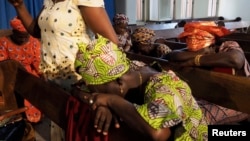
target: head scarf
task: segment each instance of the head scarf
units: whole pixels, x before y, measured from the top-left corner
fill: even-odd
[[[117,14],[116,14],[113,19],[114,24],[117,25],[122,24],[120,23],[128,24],[129,20],[129,18],[124,14],[119,14],[121,13]]]
[[[16,17],[14,17],[10,22],[10,26],[15,30],[22,32],[27,32],[24,26],[23,25],[21,20]]]
[[[135,29],[133,33],[132,34],[132,41],[135,42],[139,43],[146,44],[150,43],[155,35],[155,34],[154,30],[149,29],[145,27],[140,27],[136,29]]]
[[[230,31],[223,27],[219,27],[214,23],[216,22],[208,21],[199,21],[195,22],[192,22],[185,24],[184,28],[184,32],[182,32],[179,36],[180,39],[185,39],[189,50],[192,51],[196,51],[209,46],[215,42],[215,38],[218,37],[224,36],[230,34]]]
[[[81,75],[84,81],[88,84],[94,85],[103,84],[114,80],[120,77],[129,70],[129,62],[127,58],[125,53],[120,50],[117,45],[105,38],[100,35],[98,35],[98,39],[95,40],[89,44],[82,43],[78,44],[79,48],[79,52],[78,52],[75,64],[76,71]]]

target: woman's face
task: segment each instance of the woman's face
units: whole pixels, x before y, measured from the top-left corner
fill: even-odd
[[[144,54],[150,54],[150,53],[154,48],[151,43],[145,44],[140,43],[138,46],[139,53],[140,52]]]
[[[15,30],[13,30],[13,34],[11,36],[12,41],[16,44],[21,45],[29,41],[29,39],[30,35],[26,32],[22,32]]]
[[[116,33],[121,34],[125,34],[123,33],[127,32],[127,24],[123,23],[119,23],[121,24],[115,25],[115,29]]]

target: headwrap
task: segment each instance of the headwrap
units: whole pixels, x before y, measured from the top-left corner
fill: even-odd
[[[15,30],[22,32],[27,32],[24,26],[23,25],[21,20],[16,17],[14,17],[10,22],[10,26]]]
[[[228,30],[224,27],[219,27],[212,21],[199,21],[195,22],[192,22],[185,24],[184,28],[184,32],[182,32],[179,36],[180,39],[185,39],[187,44],[188,49],[191,51],[196,51],[209,46],[215,42],[215,38],[218,37],[224,36],[230,34],[230,31]]]
[[[129,18],[124,14],[119,14],[121,13],[117,14],[116,14],[113,19],[114,25],[118,25],[122,23],[127,24],[128,24],[129,20]]]
[[[114,80],[120,77],[129,70],[129,61],[126,56],[126,54],[119,49],[118,46],[109,40],[105,38],[100,35],[98,35],[98,39],[95,40],[89,44],[82,43],[78,44],[79,48],[79,49],[75,63],[75,67],[77,72],[81,75],[84,81],[88,84],[96,85],[101,84],[103,84]]]
[[[140,27],[136,29],[135,29],[133,33],[132,34],[132,41],[134,42],[146,44],[150,43],[155,35],[155,34],[154,30],[149,29],[145,27]]]

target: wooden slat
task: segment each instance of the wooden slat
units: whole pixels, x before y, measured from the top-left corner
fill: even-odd
[[[225,27],[228,29],[239,29],[248,28],[249,24],[249,22],[247,21],[237,21],[235,22],[225,22]]]
[[[66,104],[70,94],[65,91],[58,86],[54,84],[47,82],[46,82],[41,79],[29,74],[29,73],[21,69],[18,69],[16,73],[15,91],[23,97],[28,100],[35,106],[39,108],[42,112],[44,114],[50,119],[59,125],[60,127],[65,128],[67,124],[65,114],[66,116]]]

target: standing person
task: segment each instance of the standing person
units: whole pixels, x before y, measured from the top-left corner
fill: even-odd
[[[196,141],[207,140],[207,122],[202,112],[192,94],[188,84],[179,78],[174,72],[170,70],[159,72],[141,63],[139,64],[135,61],[130,61],[122,51],[115,44],[100,36],[97,42],[88,45],[86,44],[79,44],[79,53],[76,62],[76,69],[78,73],[82,75],[83,80],[87,85],[92,95],[85,95],[85,100],[87,99],[92,106],[93,109],[100,106],[107,106],[113,111],[129,126],[146,136],[148,140],[165,141],[170,137],[171,133],[170,128],[179,125],[183,130],[179,130],[179,134],[175,138],[176,141]],[[129,95],[141,95],[145,98],[142,103],[133,104],[122,97]],[[103,119],[96,115],[96,124],[102,130]],[[131,90],[139,90],[136,92]],[[102,93],[110,93],[108,94],[100,94]]]
[[[25,5],[23,0],[8,0],[15,8],[19,18],[21,19],[28,32],[35,37],[41,38],[41,61],[39,69],[45,79],[53,82],[61,86],[64,90],[71,91],[71,85],[81,79],[81,76],[76,73],[74,67],[74,62],[78,48],[77,43],[82,42],[87,43],[94,39],[94,35],[98,33],[116,43],[118,43],[118,39],[106,12],[104,6],[104,1],[102,0],[54,0],[44,0],[44,4],[38,17],[34,19],[32,17],[29,13]],[[44,122],[44,127],[51,127],[51,137],[47,137],[47,140],[55,141],[64,139],[64,133],[54,132],[61,129],[54,123],[52,122]],[[50,133],[44,133],[43,137],[46,136]],[[42,132],[48,131],[50,130],[43,130]]]

